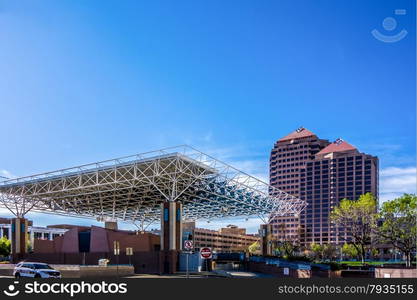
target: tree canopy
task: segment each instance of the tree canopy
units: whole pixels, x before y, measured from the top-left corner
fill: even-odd
[[[347,243],[353,245],[357,251],[360,258],[364,263],[366,252],[373,242],[377,227],[377,221],[378,217],[377,212],[377,205],[375,197],[371,193],[367,193],[360,196],[358,200],[351,200],[345,199],[340,202],[339,206],[334,208],[331,214],[331,219],[341,232],[348,232],[348,236],[351,236],[351,240],[346,240]],[[344,236],[342,233],[338,235],[342,240]]]
[[[0,238],[0,256],[9,256],[11,252],[11,242],[7,238],[3,236],[4,237]]]
[[[417,237],[417,226],[416,222],[417,218],[417,195],[405,194],[404,195],[396,199],[389,201],[383,203],[380,213],[380,216],[383,222],[378,231],[381,242],[389,243],[404,253],[406,257],[406,262],[407,266],[411,266],[411,255],[416,249]]]

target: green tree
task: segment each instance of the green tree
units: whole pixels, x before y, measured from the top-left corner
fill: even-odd
[[[347,256],[353,258],[357,258],[359,254],[357,250],[353,245],[345,243],[342,248],[342,253]]]
[[[312,243],[310,246],[310,250],[311,250],[315,259],[324,260],[332,260],[337,255],[335,246],[331,244],[322,244]]]
[[[345,199],[340,202],[339,206],[334,208],[331,214],[331,219],[337,227],[348,231],[348,235],[352,238],[349,242],[356,249],[361,260],[364,264],[367,249],[371,247],[377,226],[377,218],[378,220],[376,201],[375,197],[371,193],[367,193],[360,196],[359,200],[351,200]],[[345,236],[339,236],[343,239]]]
[[[322,259],[323,247],[321,244],[313,243],[310,245],[310,249],[312,252],[314,259]]]
[[[281,242],[277,242],[277,244],[276,251],[284,258],[288,259],[292,258],[296,256],[300,249],[300,246],[298,242],[296,241],[285,241]]]
[[[416,222],[417,218],[417,199],[416,195],[409,194],[405,194],[399,198],[384,203],[379,214],[383,221],[382,225],[379,229],[379,234],[381,241],[392,244],[396,248],[404,253],[406,257],[406,266],[411,266],[411,255],[416,249],[417,237],[417,226]]]
[[[328,260],[333,260],[336,258],[337,254],[337,249],[335,245],[333,244],[323,244],[323,250],[322,255],[323,259]]]
[[[260,251],[260,243],[257,241],[255,242],[248,247],[248,250],[250,254],[252,254],[259,253]]]
[[[278,230],[283,234],[283,238],[280,240],[275,240],[274,242],[275,248],[275,252],[280,256],[287,259],[295,258],[299,253],[301,249],[299,238],[301,231],[300,227],[296,228],[297,234],[287,234],[287,222],[279,223]]]
[[[2,237],[0,240],[0,256],[9,256],[11,252],[11,242],[6,237]]]

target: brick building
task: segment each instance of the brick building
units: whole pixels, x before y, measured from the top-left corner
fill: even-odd
[[[242,252],[247,250],[249,246],[258,241],[259,237],[256,235],[247,234],[246,229],[231,225],[217,230],[219,231],[200,228],[195,228],[195,222],[183,223],[183,238],[186,239],[192,237],[194,243],[194,247],[197,251],[203,247],[210,247],[213,251],[220,252]]]
[[[304,168],[307,162],[314,159],[314,155],[331,143],[327,140],[319,139],[315,134],[307,129],[301,127],[280,139],[275,143],[270,155],[270,185],[275,187],[297,197],[300,197],[300,170]],[[273,220],[273,233],[278,240],[298,240],[300,233],[300,216],[294,215],[287,215],[289,216],[278,217]]]
[[[369,192],[378,197],[378,158],[364,153],[360,153],[355,147],[338,138],[335,142],[329,145],[316,154],[313,160],[307,162],[306,167],[301,170],[300,175],[300,198],[307,200],[308,206],[305,211],[301,216],[301,242],[305,244],[316,243],[334,243],[338,244],[350,239],[347,229],[337,228],[331,223],[329,218],[332,209],[339,204],[340,200],[345,199],[358,199],[361,195]]]
[[[50,240],[34,239],[34,253],[71,253],[75,254],[80,253],[112,253],[115,241],[119,242],[120,250],[121,253],[125,252],[128,247],[132,248],[136,252],[160,251],[160,243],[159,236],[149,233],[140,233],[133,231],[115,230],[94,226],[88,227],[84,226],[62,225],[54,225],[53,228],[63,228],[67,231],[62,235]]]
[[[332,143],[327,140],[320,139],[312,132],[302,127],[277,141],[271,151],[270,164],[270,184],[308,202],[308,207],[298,216],[291,215],[276,218],[272,221],[274,237],[278,240],[288,240],[299,241],[304,245],[312,243],[340,243],[349,238],[343,229],[334,228],[329,219],[332,208],[338,205],[339,201],[345,198],[352,199],[358,199],[360,195],[369,192],[378,197],[378,158],[364,153],[360,153],[357,148],[340,139]],[[340,239],[341,234],[344,238]]]

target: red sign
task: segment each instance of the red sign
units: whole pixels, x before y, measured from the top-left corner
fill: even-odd
[[[200,254],[203,259],[210,259],[212,257],[212,253],[211,248],[205,247],[200,249]]]
[[[193,241],[189,240],[185,240],[184,244],[184,248],[187,250],[192,250],[193,248]]]

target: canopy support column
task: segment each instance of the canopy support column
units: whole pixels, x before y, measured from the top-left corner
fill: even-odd
[[[180,202],[170,201],[166,201],[161,204],[161,231],[160,235],[161,241],[161,249],[164,254],[164,273],[175,273],[177,269],[178,257],[178,253],[182,248],[182,205]]]
[[[262,256],[271,256],[273,253],[272,229],[272,225],[270,224],[262,224],[260,228],[260,233],[261,239],[260,244],[261,252]]]
[[[21,259],[25,256],[27,252],[28,228],[28,220],[24,218],[12,218],[11,221],[11,245],[12,259],[14,263]]]

